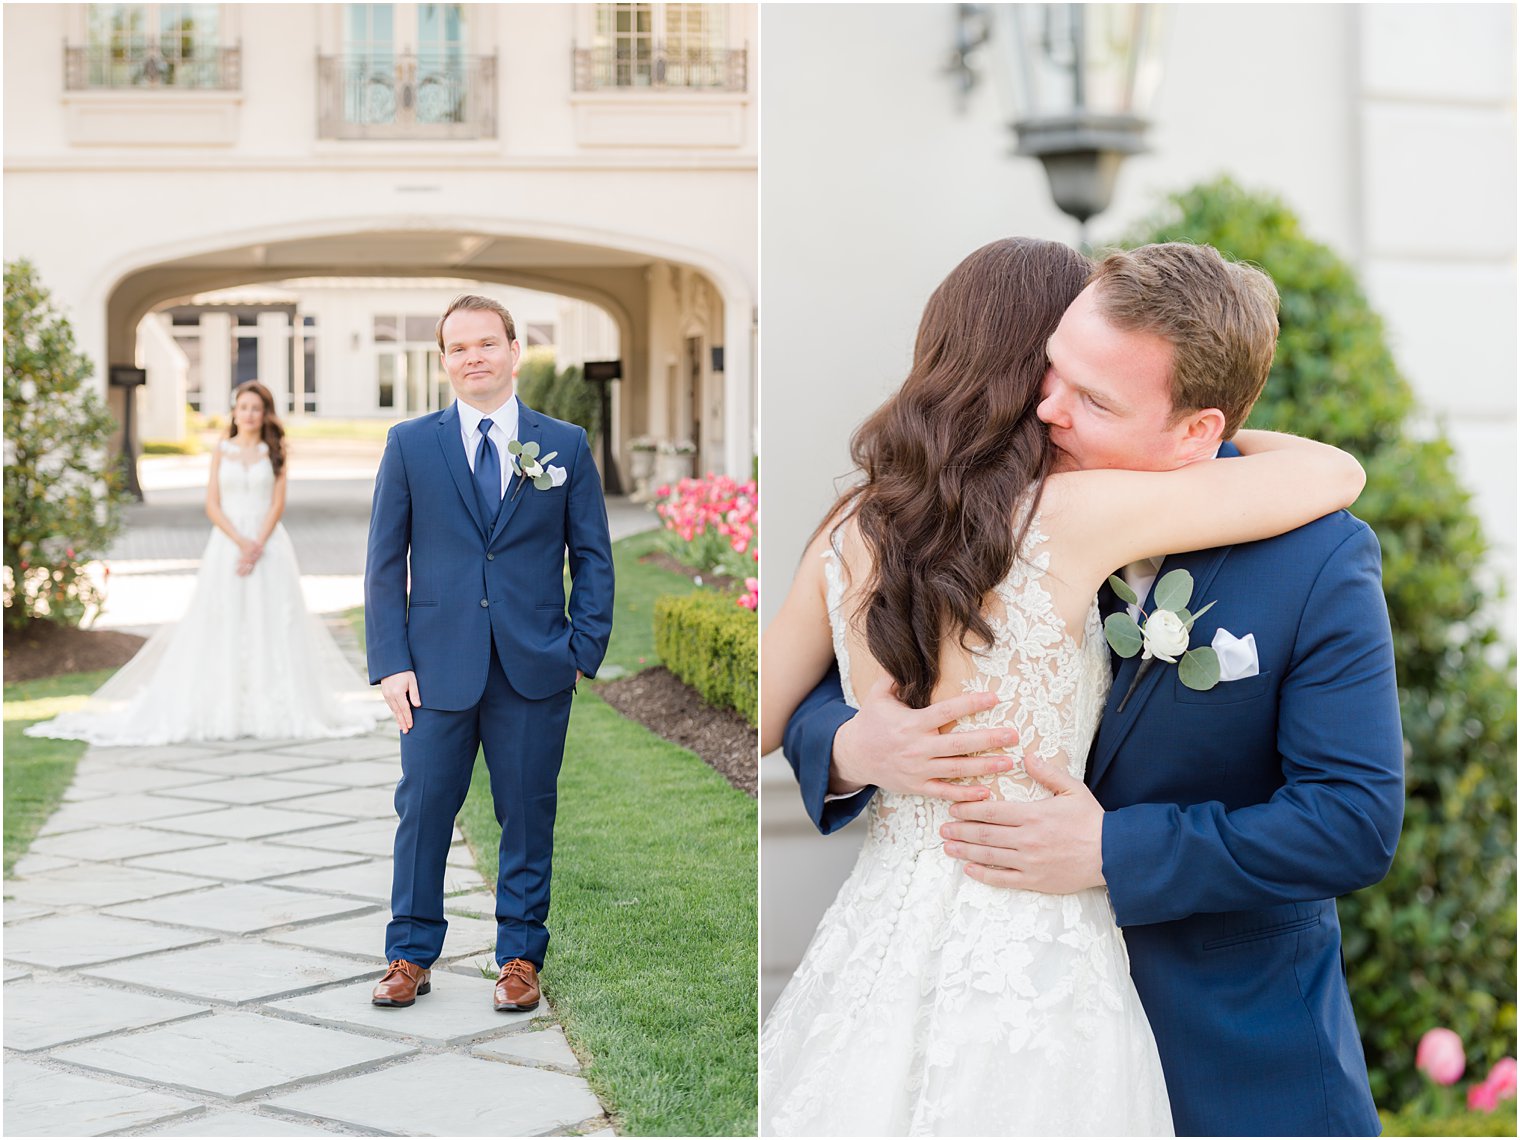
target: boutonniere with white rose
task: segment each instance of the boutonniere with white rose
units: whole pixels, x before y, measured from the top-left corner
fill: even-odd
[[[1197,691],[1209,691],[1221,681],[1219,656],[1212,646],[1188,647],[1196,620],[1216,603],[1210,602],[1195,612],[1187,609],[1195,584],[1189,571],[1178,569],[1165,574],[1154,586],[1154,610],[1148,616],[1142,611],[1143,625],[1125,612],[1111,614],[1104,622],[1105,638],[1115,653],[1124,659],[1142,653],[1142,664],[1134,684],[1158,660],[1178,665],[1178,679],[1184,686]],[[1134,590],[1118,576],[1109,576],[1108,583],[1118,597],[1129,605],[1139,607],[1140,601]],[[1120,709],[1130,696],[1127,692]]]
[[[521,442],[515,439],[508,441],[507,448],[514,471],[522,480],[513,494],[514,499],[525,483],[531,481],[536,490],[543,491],[562,485],[566,481],[567,473],[563,467],[549,465],[548,461],[556,457],[557,451],[540,456],[540,447],[536,441]]]

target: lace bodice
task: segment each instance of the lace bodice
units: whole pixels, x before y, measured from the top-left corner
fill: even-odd
[[[1123,940],[1102,887],[1059,896],[982,883],[944,851],[940,828],[950,817],[946,800],[877,791],[868,808],[869,831],[856,865],[822,920],[801,964],[764,1022],[761,1046],[762,1135],[1171,1135],[1171,1122],[1159,1057],[1130,977]],[[1034,753],[1061,763],[1080,779],[1111,678],[1095,602],[1088,610],[1078,639],[1070,635],[1045,585],[1051,550],[1036,515],[1011,571],[988,598],[987,615],[995,636],[987,650],[947,662],[946,681],[997,694],[997,705],[954,726],[954,731],[1008,725],[1020,730],[1016,756]],[[846,578],[853,565],[839,544],[824,553],[828,609],[846,700],[856,706],[850,658],[866,644],[851,623],[858,595]],[[986,781],[1005,800],[1035,800],[1050,795],[1018,766]]]
[[[245,451],[229,439],[223,439],[219,446],[221,457],[218,485],[223,510],[230,517],[241,517],[251,514],[257,519],[267,511],[272,500],[275,478],[267,444],[260,442],[256,445],[256,457],[250,462],[244,462]]]
[[[1026,776],[1021,756],[1032,754],[1063,764],[1074,779],[1083,779],[1086,758],[1108,691],[1110,672],[1096,599],[1087,612],[1080,643],[1068,631],[1043,583],[1051,562],[1048,541],[1036,513],[1012,569],[989,598],[987,614],[995,639],[986,650],[970,654],[964,692],[996,692],[1000,702],[986,711],[960,720],[952,731],[1011,726],[1020,732],[1014,767],[1009,772],[977,781],[990,785],[999,798],[1024,801],[1049,797],[1049,791]],[[870,824],[875,839],[906,838],[909,849],[942,846],[937,829],[948,817],[944,801],[881,792],[872,798]],[[837,531],[831,549],[824,552],[828,610],[845,699],[853,707],[859,708],[851,677],[850,660],[852,638],[849,620],[855,603],[846,581]],[[916,837],[898,836],[897,817],[905,812],[914,820]]]

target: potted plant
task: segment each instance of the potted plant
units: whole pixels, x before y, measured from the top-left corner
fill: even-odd
[[[692,477],[696,446],[691,440],[667,441],[660,442],[657,466],[657,478],[660,483],[674,483],[684,478]]]

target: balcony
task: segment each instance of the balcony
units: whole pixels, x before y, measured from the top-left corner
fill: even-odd
[[[747,53],[745,49],[711,49],[705,48],[670,50],[663,46],[642,42],[573,49],[573,89],[577,92],[616,90],[699,90],[713,92],[745,92],[747,85]]]
[[[65,88],[70,91],[109,89],[173,89],[237,91],[241,84],[240,47],[211,47],[187,45],[177,40],[160,42],[151,40],[122,45],[65,46]]]
[[[322,56],[318,58],[319,97],[318,138],[341,140],[423,140],[496,138],[496,56],[429,57],[412,55]]]

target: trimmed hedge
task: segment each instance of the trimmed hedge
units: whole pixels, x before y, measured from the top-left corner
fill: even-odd
[[[655,604],[654,619],[656,652],[670,671],[697,690],[709,704],[738,712],[752,724],[758,723],[758,621],[755,612],[739,607],[731,595],[700,591],[688,595],[660,597]]]
[[[1267,387],[1247,425],[1292,431],[1345,448],[1362,459],[1368,483],[1353,512],[1374,528],[1382,547],[1384,588],[1392,625],[1406,755],[1406,814],[1395,863],[1384,882],[1339,900],[1349,981],[1377,1103],[1387,1106],[1409,1103],[1427,1084],[1413,1066],[1417,1041],[1432,1026],[1450,1027],[1466,1042],[1471,1067],[1484,1070],[1513,1051],[1516,1031],[1516,700],[1514,655],[1495,627],[1495,592],[1482,570],[1488,547],[1444,431],[1430,430],[1389,349],[1383,326],[1346,261],[1304,233],[1295,215],[1278,198],[1246,191],[1226,178],[1173,195],[1159,217],[1137,229],[1127,244],[1179,240],[1209,244],[1272,275],[1281,295],[1281,335]]]
[[[1385,1136],[1434,1137],[1514,1137],[1516,1133],[1516,1107],[1514,1101],[1509,1101],[1490,1113],[1455,1111],[1445,1115],[1423,1114],[1413,1107],[1398,1113],[1379,1112]]]

